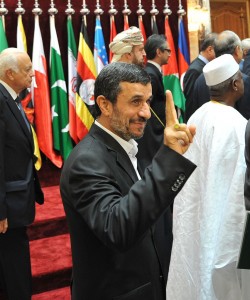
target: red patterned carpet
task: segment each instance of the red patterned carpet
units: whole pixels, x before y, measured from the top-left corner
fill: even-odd
[[[33,295],[32,300],[52,300],[56,299],[65,300],[70,300],[70,288],[69,290],[72,263],[71,256],[70,241],[66,221],[58,185],[54,186],[43,187],[45,198],[45,202],[43,206],[37,205],[36,208],[36,218],[34,223],[29,227],[28,231],[30,239],[31,259],[33,283]]]

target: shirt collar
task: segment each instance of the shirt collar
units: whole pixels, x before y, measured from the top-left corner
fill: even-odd
[[[151,60],[149,60],[146,62],[153,64],[155,66],[156,66],[160,73],[162,73],[162,69],[160,65],[157,63]]]
[[[18,95],[16,93],[7,83],[2,80],[0,80],[0,82],[6,89],[9,93],[13,99],[14,100],[16,99]]]
[[[102,125],[96,120],[95,119],[95,124],[106,132],[110,135],[118,142],[128,155],[130,155],[135,156],[138,150],[137,147],[138,144],[137,143],[134,139],[131,139],[128,141],[125,140],[120,137],[112,132],[108,129]]]
[[[209,62],[205,57],[200,54],[199,53],[198,58],[204,62],[206,64]]]

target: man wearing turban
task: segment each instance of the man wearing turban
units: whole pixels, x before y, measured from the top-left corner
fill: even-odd
[[[116,35],[112,42],[111,42],[109,46],[110,50],[113,54],[113,57],[111,62],[123,62],[135,64],[143,67],[144,65],[144,56],[146,55],[144,49],[144,41],[143,36],[141,32],[137,27],[133,26],[127,30],[123,31]]]

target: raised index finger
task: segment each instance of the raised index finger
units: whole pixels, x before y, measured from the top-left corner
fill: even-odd
[[[170,90],[167,90],[166,93],[166,127],[171,126],[177,124],[179,124],[175,107],[173,100],[172,94]]]

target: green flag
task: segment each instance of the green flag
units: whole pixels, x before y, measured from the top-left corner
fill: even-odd
[[[8,44],[6,36],[4,27],[3,22],[4,24],[3,20],[3,16],[1,16],[0,19],[0,52],[5,49],[8,48]]]
[[[169,24],[168,20],[168,16],[166,16],[165,19],[165,35],[171,50],[171,56],[169,57],[168,64],[163,66],[163,81],[165,90],[170,90],[172,93],[175,105],[177,109],[178,117],[180,122],[183,122],[183,115],[185,111],[185,97],[182,91],[180,81],[178,75],[178,68],[175,49],[174,43],[171,30]]]
[[[50,71],[51,93],[52,124],[53,130],[53,134],[54,148],[62,154],[64,160],[66,160],[70,153],[73,147],[71,138],[69,134],[69,123],[68,104],[66,84],[63,69],[60,50],[57,36],[55,26],[55,17],[50,15],[50,32],[51,36],[50,47]]]

